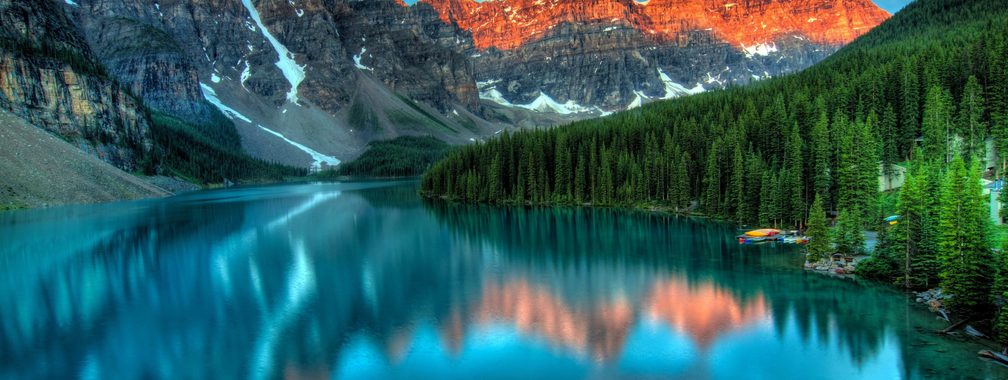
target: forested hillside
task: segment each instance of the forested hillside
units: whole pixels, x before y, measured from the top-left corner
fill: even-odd
[[[783,226],[800,225],[815,194],[822,194],[826,210],[851,209],[873,216],[879,161],[886,170],[909,158],[919,136],[925,156],[945,156],[947,144],[965,156],[982,153],[985,137],[994,136],[999,146],[1005,145],[1006,43],[1008,17],[1001,1],[924,0],[916,2],[884,24],[824,62],[800,74],[775,79],[751,86],[729,89],[656,104],[596,120],[580,122],[552,130],[521,132],[455,151],[428,171],[421,190],[428,196],[478,202],[540,204],[553,203],[631,206],[658,205],[682,209],[695,199],[703,212],[741,222]]]
[[[971,319],[990,319],[1008,297],[1008,269],[1002,269],[1007,255],[994,255],[986,200],[981,197],[980,175],[986,167],[986,141],[992,140],[996,152],[1008,152],[1008,69],[1005,65],[1008,12],[1001,0],[917,0],[887,22],[823,62],[799,74],[769,80],[756,85],[719,91],[647,106],[642,109],[550,130],[517,133],[455,151],[425,174],[421,190],[424,195],[462,201],[513,204],[589,204],[599,206],[657,207],[680,210],[693,206],[706,215],[762,226],[803,227],[808,220],[819,241],[829,236],[822,213],[834,211],[838,213],[831,244],[814,244],[809,261],[836,250],[851,254],[863,250],[862,229],[879,229],[881,242],[874,259],[858,268],[864,275],[914,289],[940,287],[953,296],[946,304],[953,313]],[[883,227],[879,187],[880,175],[904,171],[908,174],[896,205],[886,207],[902,216],[895,227]],[[1008,314],[1000,313],[1001,340],[1008,343]],[[816,197],[814,218],[809,218],[809,209]]]
[[[320,173],[317,177],[326,178],[336,178],[344,176],[355,177],[414,177],[423,174],[434,162],[443,157],[450,147],[447,143],[431,136],[403,136],[391,140],[375,141],[370,143],[366,152],[360,157],[353,161],[340,165],[336,170]]]

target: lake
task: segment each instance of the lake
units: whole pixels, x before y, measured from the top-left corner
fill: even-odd
[[[420,200],[415,181],[268,186],[199,192],[158,200],[0,213],[0,378],[122,379],[243,379],[586,378],[785,379],[1008,378],[1006,368],[975,357],[985,346],[968,338],[936,335],[946,324],[895,289],[804,272],[801,249],[785,246],[738,246],[735,227],[701,220],[606,209],[522,208],[456,205]]]

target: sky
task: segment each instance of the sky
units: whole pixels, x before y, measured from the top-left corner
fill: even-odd
[[[872,0],[878,5],[891,13],[895,13],[901,9],[910,2],[913,0]],[[408,4],[413,4],[418,0],[404,0]]]

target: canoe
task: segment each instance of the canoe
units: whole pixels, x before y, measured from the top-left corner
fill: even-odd
[[[768,237],[778,235],[782,231],[775,229],[757,229],[759,230],[754,230],[746,232],[745,235],[749,237]]]

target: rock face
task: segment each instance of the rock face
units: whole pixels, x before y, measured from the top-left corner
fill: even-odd
[[[603,0],[593,1],[567,0],[510,0],[483,2],[471,0],[422,0],[435,8],[445,22],[452,23],[472,32],[477,48],[507,50],[518,48],[531,41],[547,38],[553,29],[562,24],[589,24],[598,23],[638,30],[650,38],[674,45],[685,46],[690,43],[690,33],[697,30],[709,30],[718,38],[734,46],[756,46],[786,35],[796,34],[804,36],[819,44],[844,44],[863,34],[886,19],[889,15],[868,0],[750,0],[742,2],[702,0]]]
[[[501,0],[481,2],[470,0],[423,0],[413,5],[393,0],[0,0],[4,47],[0,60],[0,85],[4,98],[1,105],[126,169],[134,169],[151,146],[144,107],[202,126],[216,108],[234,121],[244,148],[258,158],[305,166],[323,156],[342,160],[355,158],[372,140],[408,135],[432,135],[454,144],[474,141],[509,128],[550,125],[639,106],[643,103],[756,80],[808,67],[889,17],[868,0],[753,0],[726,3],[707,0]]]
[[[883,21],[890,16],[868,0],[755,0],[738,2],[702,0],[608,0],[590,1],[568,0],[508,0],[485,2],[469,0],[422,0],[435,8],[443,21],[471,32],[478,52],[473,56],[483,98],[504,104],[539,104],[543,94],[573,112],[600,107],[609,111],[637,105],[649,99],[664,98],[765,78],[808,67]]]
[[[443,22],[430,6],[408,7],[400,0],[299,0],[295,1],[219,0],[184,1],[176,0],[78,0],[75,5],[66,5],[95,52],[113,76],[142,99],[151,108],[196,123],[206,117],[207,98],[236,122],[244,146],[258,157],[300,166],[308,157],[276,135],[264,132],[262,126],[321,153],[347,159],[359,153],[370,140],[392,138],[401,135],[433,135],[456,144],[497,131],[479,117],[481,104],[469,52],[475,47],[459,28]]]
[[[210,104],[205,101],[198,84],[198,70],[171,35],[159,29],[133,19],[109,16],[79,18],[90,45],[106,69],[132,93],[141,98],[145,104],[152,109],[175,116],[191,123],[198,124],[210,117]]]
[[[0,49],[0,107],[9,111],[120,168],[129,171],[138,170],[152,148],[149,126],[143,106],[135,97],[122,90],[100,65],[86,42],[56,3],[49,1],[30,2],[9,0],[0,0]]]
[[[471,46],[455,43],[455,27],[444,24],[432,10],[413,12],[398,0],[360,1],[333,1],[311,0],[289,1],[161,1],[152,6],[147,0],[82,0],[74,10],[84,19],[83,28],[108,66],[121,67],[126,77],[134,77],[142,65],[152,65],[148,70],[167,69],[182,73],[191,72],[185,64],[192,61],[201,81],[209,83],[212,75],[240,82],[243,87],[280,105],[286,102],[293,86],[281,67],[277,67],[278,50],[285,50],[302,76],[296,86],[298,101],[315,105],[331,113],[339,112],[352,99],[356,71],[365,70],[403,96],[446,110],[455,102],[475,111],[479,102],[472,69],[464,54]],[[187,86],[173,91],[183,95],[199,94],[198,87]],[[145,35],[153,46],[134,46]],[[123,80],[134,84],[140,80]],[[185,57],[182,63],[175,56]]]

